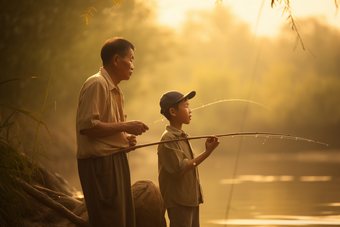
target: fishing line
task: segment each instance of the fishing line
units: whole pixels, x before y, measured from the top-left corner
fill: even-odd
[[[206,104],[200,106],[192,109],[190,110],[193,111],[206,107],[216,104],[226,102],[245,102],[255,104],[263,107],[269,110],[273,110],[271,108],[265,105],[258,102],[252,101],[253,100],[239,99],[222,99],[224,100],[220,100],[216,101]],[[164,118],[157,120],[152,123],[148,124],[148,126],[160,122],[162,122],[166,119]]]
[[[258,15],[256,22],[255,29],[254,28],[253,42],[254,42],[258,28],[259,23],[260,19],[261,12],[262,12],[265,1],[266,0],[263,0],[261,4],[261,5]]]
[[[208,106],[219,103],[224,102],[236,101],[245,102],[256,104],[261,106],[270,110],[272,110],[271,108],[264,105],[258,102],[253,101],[244,99],[223,99],[225,100],[221,100],[209,103],[193,109],[191,111],[197,110]]]
[[[226,227],[227,225],[227,219],[228,221],[230,207],[235,184],[234,183],[236,177],[238,166],[242,148],[243,142],[243,140],[240,140],[239,144],[239,148],[236,156],[235,163],[232,176],[232,184],[230,185],[230,189],[227,206],[226,208],[225,219],[226,221],[224,226]],[[253,73],[251,80],[251,86],[250,86],[248,95],[249,99],[250,99],[253,89],[254,80],[255,78],[259,60],[262,48],[263,41],[262,39],[261,45],[257,54],[254,68]],[[245,123],[249,105],[246,105],[246,106],[243,117],[243,121],[241,126],[241,130],[242,132],[245,124]]]

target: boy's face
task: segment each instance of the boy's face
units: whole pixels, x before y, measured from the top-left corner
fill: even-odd
[[[185,99],[186,100],[181,101],[178,106],[178,110],[175,110],[174,108],[175,114],[176,115],[171,117],[176,121],[181,124],[189,124],[191,120],[192,115],[191,114],[192,111],[191,110],[189,107],[189,100]]]

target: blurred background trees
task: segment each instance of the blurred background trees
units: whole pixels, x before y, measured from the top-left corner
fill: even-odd
[[[74,150],[75,142],[75,116],[78,93],[84,81],[90,76],[96,73],[101,66],[100,49],[106,39],[117,36],[126,38],[136,45],[135,58],[135,70],[130,80],[120,84],[126,99],[126,111],[129,120],[141,120],[150,126],[149,132],[138,138],[139,143],[153,142],[159,139],[166,123],[152,123],[161,118],[158,102],[162,94],[169,90],[178,90],[184,93],[195,90],[197,95],[191,102],[192,108],[214,101],[226,99],[249,99],[271,107],[272,111],[256,105],[237,102],[216,104],[193,112],[193,122],[183,129],[192,135],[213,134],[241,131],[267,131],[290,134],[322,141],[331,144],[331,149],[339,149],[340,110],[339,106],[340,96],[340,52],[340,31],[313,18],[301,20],[304,28],[301,32],[306,48],[306,52],[299,48],[293,51],[296,40],[296,34],[284,28],[277,38],[261,37],[254,38],[249,26],[234,16],[225,4],[217,5],[213,11],[202,10],[189,12],[182,30],[175,30],[157,24],[155,7],[156,2],[148,1],[124,1],[116,6],[105,3],[95,15],[90,17],[88,26],[84,18],[80,16],[87,7],[96,4],[91,0],[58,1],[19,1],[4,2],[0,10],[1,34],[0,38],[1,80],[22,77],[41,77],[36,80],[24,80],[11,83],[0,89],[0,102],[35,111],[39,108],[44,99],[48,79],[52,77],[47,103],[57,102],[57,109],[49,113],[45,120],[56,143],[50,145],[49,160],[44,161],[48,166],[63,175],[79,189]],[[309,150],[314,149],[326,149],[317,145],[302,143],[291,143],[279,141],[266,142],[266,146],[262,145],[263,140],[257,140],[261,146],[246,142],[242,149],[253,149],[259,152],[272,152],[274,148],[280,150],[291,149]],[[236,152],[239,142],[236,138],[220,145],[220,149]],[[136,152],[130,156],[149,157],[144,152]],[[150,147],[150,153],[156,156],[155,147]]]

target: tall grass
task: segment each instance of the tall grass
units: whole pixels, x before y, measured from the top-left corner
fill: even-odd
[[[43,140],[53,141],[51,135],[47,126],[43,119],[43,114],[55,104],[54,103],[45,109],[50,81],[49,80],[45,99],[41,113],[35,114],[27,110],[0,103],[0,199],[0,226],[24,226],[23,220],[26,214],[27,200],[27,196],[16,179],[21,179],[31,184],[38,173],[38,162],[41,155],[46,156],[46,150],[43,144]],[[0,86],[7,83],[28,78],[19,78],[0,82]]]

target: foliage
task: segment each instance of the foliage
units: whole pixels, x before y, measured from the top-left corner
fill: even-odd
[[[305,48],[300,34],[296,24],[295,19],[292,13],[292,9],[290,5],[290,0],[284,0],[285,5],[284,5],[283,9],[282,16],[286,13],[288,13],[288,17],[285,19],[288,20],[290,25],[291,25],[292,30],[296,32],[297,36],[297,41],[301,41],[300,42],[302,46],[303,50],[305,50]],[[272,0],[271,2],[271,6],[273,9],[273,4],[274,6],[276,2],[277,3],[281,4],[282,0]]]
[[[31,184],[34,178],[38,174],[37,167],[40,154],[45,156],[44,147],[40,138],[39,134],[42,134],[44,138],[51,140],[51,135],[42,117],[42,116],[51,106],[45,109],[46,100],[48,92],[47,89],[44,106],[41,114],[34,114],[26,110],[17,108],[4,104],[0,104],[2,112],[0,112],[0,196],[1,200],[0,209],[0,226],[23,226],[23,219],[25,215],[25,211],[26,195],[20,185],[15,179],[21,179]],[[29,133],[25,132],[26,125],[32,127],[35,131],[35,136],[31,139],[29,139]],[[1,82],[0,85],[16,80],[27,79],[25,78],[18,78]],[[39,125],[43,125],[47,132],[47,134],[42,133]],[[5,109],[9,109],[12,113],[5,117]],[[30,120],[38,125],[35,127],[29,124]],[[29,120],[25,120],[26,116]]]
[[[296,20],[292,12],[292,9],[290,4],[290,0],[284,0],[284,6],[282,11],[282,15],[284,15],[286,12],[288,15],[286,19],[287,20],[288,20],[292,30],[296,32],[297,36],[297,43],[299,40],[304,51],[305,49],[305,47],[301,36],[299,31],[297,27]],[[271,7],[273,8],[274,5],[283,3],[282,2],[282,0],[271,0]],[[336,9],[336,13],[337,13],[339,6],[339,0],[334,0]]]
[[[286,48],[291,45],[290,37],[286,29],[275,41],[263,37],[263,43],[252,43],[251,32],[236,21],[228,17],[228,8],[217,7],[213,12],[200,11],[189,14],[181,39],[188,52],[185,56],[178,56],[175,62],[168,68],[163,70],[163,81],[167,71],[170,75],[163,86],[164,90],[175,89],[185,92],[195,90],[197,95],[191,102],[190,106],[194,108],[200,105],[223,99],[241,98],[259,102],[273,109],[273,112],[253,105],[249,105],[246,128],[242,129],[248,131],[269,131],[293,133],[300,129],[296,134],[305,135],[309,133],[316,133],[312,137],[326,140],[315,130],[303,130],[309,127],[321,128],[332,127],[340,124],[339,109],[337,103],[340,96],[339,88],[340,82],[338,75],[339,66],[335,65],[334,59],[339,59],[339,53],[335,51],[340,45],[338,32],[322,25],[315,20],[301,21],[309,28],[309,32],[303,34],[310,47],[316,55],[317,59],[302,50],[292,51]],[[239,131],[245,114],[245,104],[235,102],[208,107],[193,113],[193,119],[189,134],[193,135],[223,133],[227,131]],[[320,48],[320,42],[325,44]]]
[[[81,17],[85,16],[86,20],[86,24],[88,25],[88,21],[89,15],[90,13],[93,17],[93,13],[91,12],[92,8],[95,12],[98,12],[94,6],[90,7],[88,7],[84,14],[79,17]],[[99,2],[98,1],[98,0],[96,1],[99,6],[100,8],[102,4],[102,0]]]
[[[339,92],[339,63],[340,34],[334,29],[313,19],[301,21],[307,29],[300,29],[304,42],[315,53],[316,59],[300,48],[293,52],[290,47],[294,46],[296,34],[285,27],[276,38],[260,37],[254,40],[250,28],[232,15],[225,4],[220,7],[215,7],[214,11],[191,12],[188,16],[183,30],[167,30],[156,23],[155,7],[143,4],[147,1],[125,1],[117,6],[119,10],[102,7],[102,14],[95,5],[98,12],[87,26],[79,16],[85,6],[94,5],[92,0],[57,1],[29,0],[23,1],[5,1],[3,7],[5,20],[0,20],[0,27],[4,28],[0,41],[2,61],[2,80],[35,75],[43,78],[38,80],[20,80],[20,87],[2,86],[0,90],[0,102],[18,106],[30,105],[30,109],[40,109],[44,95],[40,88],[47,82],[43,75],[53,75],[53,81],[49,90],[49,99],[59,101],[58,110],[43,117],[49,126],[54,128],[54,139],[59,146],[49,147],[49,153],[54,161],[47,163],[60,174],[66,176],[68,181],[80,189],[74,157],[74,136],[75,128],[74,119],[79,89],[87,78],[97,72],[100,65],[100,48],[106,39],[116,36],[127,38],[135,45],[135,70],[129,81],[124,81],[120,85],[125,97],[125,109],[129,120],[141,120],[147,124],[164,117],[159,112],[159,98],[165,91],[175,89],[182,92],[197,91],[197,95],[189,104],[192,108],[221,99],[242,98],[259,102],[274,109],[270,111],[250,104],[244,131],[271,131],[295,134],[327,142],[334,148],[340,147],[340,143],[337,137],[340,125]],[[239,131],[244,117],[244,103],[229,103],[210,106],[193,112],[193,122],[184,129],[191,135],[223,133],[233,131]],[[147,133],[138,138],[138,143],[157,141],[164,129],[163,123],[152,124]],[[254,89],[251,96],[247,95],[252,84]],[[315,73],[314,81],[306,79]],[[132,155],[145,155],[142,151]],[[328,82],[321,87],[322,81]],[[104,5],[110,3],[103,1]]]
[[[292,9],[290,4],[290,0],[284,0],[284,5],[282,13],[283,16],[286,12],[288,15],[286,19],[287,20],[288,20],[290,25],[291,25],[292,30],[296,32],[297,36],[297,40],[298,42],[299,40],[304,51],[305,49],[305,47],[301,36],[296,23],[296,20],[292,12]],[[91,11],[92,9],[97,12],[97,10],[93,6],[86,9],[85,14],[84,14],[79,17],[81,17],[85,16],[86,18],[86,23],[88,26],[88,18],[90,13],[93,17],[93,13]],[[282,2],[282,0],[271,0],[271,7],[273,8],[274,5],[283,3]],[[339,0],[334,0],[336,9],[336,13],[337,13],[339,6]],[[217,5],[221,5],[223,2],[223,0],[216,0],[215,3]],[[123,0],[114,0],[115,4],[123,2]],[[102,2],[102,0],[99,2],[96,0],[98,5],[101,6]]]
[[[88,18],[90,13],[93,17],[93,13],[91,12],[92,8],[95,12],[99,12],[94,8],[96,7],[91,6],[93,7],[88,7],[88,9],[84,12],[86,13],[80,16],[81,17],[85,16],[86,20],[86,24],[88,25]]]
[[[92,7],[88,7],[87,10],[83,11],[85,12],[84,14],[79,17],[81,17],[85,16],[86,20],[86,24],[88,25],[88,21],[89,15],[90,13],[93,17],[93,13],[91,12],[92,8],[95,12],[98,12],[93,5]],[[115,3],[115,7],[117,3],[121,3],[125,0],[114,0]],[[96,2],[100,8],[102,4],[102,0],[100,0],[100,2],[97,0],[96,0]]]

